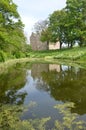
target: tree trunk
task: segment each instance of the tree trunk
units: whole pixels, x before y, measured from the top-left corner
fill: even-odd
[[[72,42],[70,45],[70,48],[74,47],[73,46]]]
[[[83,40],[82,37],[80,37],[80,41],[79,45],[81,48],[83,44]]]
[[[60,50],[62,47],[62,42],[60,42]]]
[[[47,41],[47,50],[49,50],[49,41]]]

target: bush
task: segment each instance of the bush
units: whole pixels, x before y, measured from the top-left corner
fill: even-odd
[[[19,51],[16,52],[12,55],[16,57],[14,58],[25,58],[26,57],[24,53],[22,52],[17,52]]]
[[[7,58],[7,57],[6,53],[1,50],[0,53],[0,62],[4,62]]]

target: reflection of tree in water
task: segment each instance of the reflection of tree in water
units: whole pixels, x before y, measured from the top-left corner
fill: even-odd
[[[31,71],[31,75],[34,79],[36,88],[41,90],[48,91],[48,89],[49,89],[47,84],[45,84],[47,83],[43,81],[41,76],[42,72],[48,72],[49,70],[49,64],[45,64],[39,63],[41,64],[37,63],[35,64],[33,64],[32,67]]]
[[[42,81],[40,82],[45,82],[43,83],[47,85],[41,85],[41,88],[39,84],[37,87],[37,88],[42,89],[49,92],[51,96],[55,98],[57,100],[62,100],[63,102],[67,101],[74,102],[76,104],[76,108],[74,108],[71,110],[80,114],[82,114],[86,113],[86,81],[85,83],[86,79],[86,71],[82,69],[71,67],[69,67],[65,69],[61,68],[63,67],[61,66],[60,72],[58,72],[55,70],[50,71],[46,72],[46,71],[41,72]]]
[[[46,84],[47,83],[43,81],[42,78],[39,78],[35,80],[35,84],[36,82],[35,86],[37,89],[45,91],[49,91],[49,86]]]
[[[4,98],[5,98],[5,101],[3,103],[17,104],[20,105],[18,104],[23,104],[24,100],[24,99],[27,94],[26,92],[21,92],[23,93],[19,92],[21,93],[16,92],[19,91],[14,89],[16,88],[12,89],[11,89],[7,91]]]
[[[26,92],[18,93],[17,91],[23,87],[25,83],[26,79],[25,80],[26,75],[26,71],[24,69],[20,69],[20,65],[18,69],[18,67],[10,67],[8,71],[0,75],[0,103],[9,103],[13,104],[14,103],[19,104],[23,103],[24,99],[26,95]]]
[[[37,64],[33,64],[31,70],[31,74],[34,79],[39,78],[41,77],[41,73],[44,72],[48,72],[49,70],[48,71],[49,67],[49,64],[44,64],[40,63],[40,65],[38,62]]]

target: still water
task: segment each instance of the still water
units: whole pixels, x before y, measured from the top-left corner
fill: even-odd
[[[68,102],[72,102],[75,104],[75,108],[71,108],[71,113],[76,113],[79,115],[79,119],[81,120],[85,120],[86,122],[86,70],[76,67],[69,66],[56,64],[34,63],[35,64],[27,63],[22,65],[17,63],[17,64],[9,68],[9,69],[2,73],[0,73],[0,104],[8,104],[12,105],[16,104],[18,105],[29,106],[27,110],[21,115],[20,119],[23,120],[34,119],[39,118],[39,119],[47,117],[51,117],[48,128],[52,128],[54,124],[54,120],[58,119],[60,121],[62,118],[61,112],[60,114],[58,109],[57,111],[54,107],[57,104],[63,104]],[[30,104],[32,103],[31,107],[30,108]]]

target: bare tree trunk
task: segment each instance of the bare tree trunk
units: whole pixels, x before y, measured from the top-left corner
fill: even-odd
[[[49,41],[47,41],[47,50],[49,50]]]
[[[60,50],[62,47],[62,42],[60,42]]]
[[[70,45],[70,48],[74,47],[73,46],[72,42]]]
[[[81,36],[79,39],[80,41],[79,45],[81,48],[83,44],[83,40]]]

